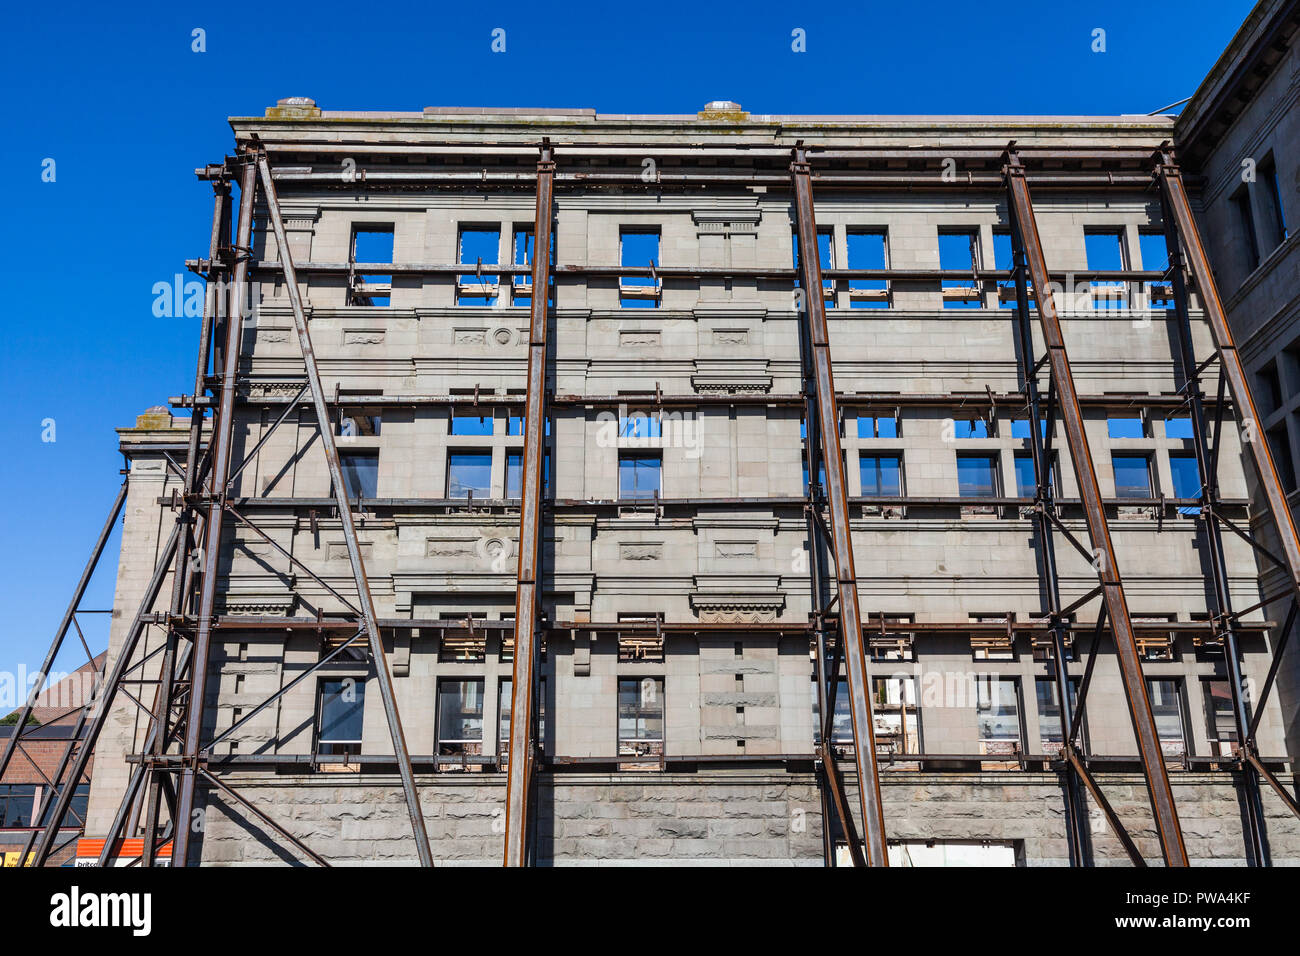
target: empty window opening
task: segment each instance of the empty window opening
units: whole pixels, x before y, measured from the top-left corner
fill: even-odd
[[[805,451],[802,461],[802,493],[806,495],[810,492],[809,479],[809,473],[807,453]],[[818,466],[818,483],[823,492],[827,489],[827,474],[825,466],[825,460],[819,457]],[[845,451],[841,451],[842,459],[847,454]]]
[[[497,303],[499,291],[499,275],[484,272],[483,266],[498,265],[500,253],[500,228],[492,226],[462,226],[458,238],[458,263],[463,266],[473,266],[474,270],[457,276],[457,304],[465,306],[492,306]]]
[[[977,731],[981,754],[991,755],[1016,754],[1022,751],[1018,679],[977,674],[975,678]]]
[[[1056,679],[1048,677],[1040,677],[1035,680],[1036,701],[1042,752],[1049,755],[1059,755],[1063,748],[1060,699]],[[1078,685],[1078,679],[1071,678],[1068,683],[1072,715],[1076,709]]]
[[[388,306],[391,300],[392,274],[358,274],[358,266],[390,264],[394,261],[394,232],[392,226],[366,226],[354,226],[351,247],[349,282],[349,304],[363,306]]]
[[[316,753],[323,755],[356,755],[361,753],[365,695],[365,682],[356,678],[337,679],[323,679],[318,682],[318,699],[316,733]]]
[[[336,434],[345,439],[378,437],[381,433],[382,417],[373,407],[353,406],[339,408]],[[341,397],[346,401],[346,391],[341,391]]]
[[[1229,199],[1235,213],[1236,224],[1241,233],[1239,247],[1246,274],[1253,272],[1261,262],[1260,250],[1248,184],[1242,183]]]
[[[660,232],[658,228],[651,229],[624,227],[620,231],[620,266],[648,270],[651,274],[625,275],[619,279],[620,306],[624,308],[658,308],[663,284],[656,272],[660,259]]]
[[[619,439],[646,439],[662,437],[662,421],[658,415],[648,415],[642,412],[632,412],[628,416],[619,418]]]
[[[440,613],[441,620],[456,620],[465,622],[467,626],[462,628],[450,628],[444,631],[439,641],[438,660],[442,663],[483,663],[486,655],[486,631],[473,625],[475,621],[486,621],[486,612],[448,613]]]
[[[658,454],[625,454],[619,456],[618,462],[619,486],[619,497],[626,499],[648,499],[662,493],[662,457]]]
[[[1032,453],[1028,452],[1016,452],[1014,456],[1015,471],[1017,486],[1017,496],[1026,498],[1032,498],[1036,496],[1037,484]],[[1056,467],[1056,454],[1052,455],[1053,460],[1048,469],[1048,486],[1054,494],[1059,495],[1060,491],[1058,471]]]
[[[1086,268],[1090,271],[1122,271],[1128,268],[1123,232],[1119,230],[1086,230],[1085,235]],[[1128,308],[1127,283],[1121,280],[1103,279],[1090,282],[1092,308],[1102,310]]]
[[[1181,689],[1178,681],[1173,679],[1152,679],[1147,682],[1151,706],[1162,751],[1168,757],[1183,757],[1186,753],[1186,745],[1182,710]]]
[[[1267,430],[1266,435],[1270,451],[1280,480],[1285,490],[1289,492],[1295,490],[1297,486],[1295,471],[1292,458],[1291,444],[1285,421]]]
[[[1236,722],[1230,682],[1223,679],[1203,679],[1201,687],[1204,703],[1208,737],[1213,753],[1218,756],[1231,756],[1237,740]],[[1247,717],[1250,717],[1249,701],[1243,701],[1247,706]]]
[[[862,496],[896,497],[901,496],[901,459],[899,455],[863,455],[859,454],[859,466]]]
[[[1147,437],[1145,423],[1142,417],[1112,417],[1107,419],[1107,433],[1109,438],[1116,439],[1143,438]]]
[[[1150,458],[1144,454],[1112,454],[1112,461],[1115,484],[1115,494],[1117,498],[1135,498],[1148,499],[1152,497],[1152,487],[1150,471]]]
[[[483,729],[483,705],[484,679],[443,679],[438,682],[437,745],[439,756],[476,756],[482,754]]]
[[[1166,237],[1163,232],[1143,231],[1139,233],[1139,250],[1141,258],[1142,270],[1167,272],[1169,266],[1169,258]],[[1175,307],[1172,282],[1163,280],[1149,280],[1144,283],[1144,293],[1147,299],[1148,307],[1154,309],[1171,309]]]
[[[534,234],[531,226],[516,225],[514,231],[512,244],[513,248],[513,265],[532,267],[534,259]],[[531,306],[532,298],[532,273],[516,273],[512,278],[512,304],[519,306]]]
[[[885,229],[851,229],[846,233],[848,269],[888,270],[887,243],[887,234]],[[888,280],[883,278],[852,278],[848,283],[851,308],[888,308],[890,304]]]
[[[958,475],[958,489],[960,497],[997,497],[998,491],[997,456],[984,454],[958,454],[956,458]]]
[[[1015,439],[1029,439],[1031,436],[1031,425],[1029,419],[1020,419],[1011,421],[1011,437]],[[1047,435],[1047,423],[1046,419],[1040,418],[1039,422],[1040,432],[1040,438],[1045,442]]]
[[[877,752],[881,754],[915,754],[921,752],[920,723],[916,700],[915,683],[912,677],[873,677],[873,715]]]
[[[834,259],[833,226],[817,229],[817,240],[819,267],[823,271],[834,268]],[[827,307],[834,307],[835,279],[822,278],[823,296]],[[793,232],[792,238],[793,263],[797,273],[801,268],[798,232]],[[803,287],[803,281],[800,273],[795,282],[795,287]]]
[[[641,677],[637,678],[620,678],[618,682],[618,756],[662,756],[664,741],[664,681],[662,677]]]
[[[1288,238],[1289,232],[1287,227],[1276,165],[1273,155],[1270,153],[1259,165],[1257,179],[1265,193],[1265,232],[1270,242],[1270,246],[1274,248],[1282,243]]]
[[[852,745],[854,741],[847,678],[839,678],[836,685],[831,732],[831,743],[835,745]],[[822,722],[820,708],[820,698],[817,691],[817,681],[815,673],[810,684],[812,695],[813,721],[813,739],[815,745],[820,745],[821,739]]]
[[[995,431],[987,420],[981,418],[965,419],[954,418],[953,439],[982,439],[994,436]]]
[[[943,308],[980,308],[984,303],[979,281],[974,276],[979,267],[979,230],[941,231],[938,236],[940,266],[942,270],[953,270],[971,274],[969,278],[957,279],[945,279],[941,281]]]
[[[856,430],[858,438],[884,438],[895,439],[899,437],[898,419],[893,416],[873,417],[858,415]]]
[[[493,432],[493,415],[489,412],[483,415],[478,415],[466,412],[454,411],[451,418],[450,434],[454,436],[491,436]]]
[[[1284,394],[1276,362],[1271,360],[1258,370],[1256,376],[1259,388],[1259,396],[1264,406],[1265,414],[1270,414],[1281,408],[1284,402]]]
[[[1198,465],[1195,455],[1191,453],[1170,453],[1169,458],[1174,498],[1196,499],[1200,497],[1202,489]],[[1193,516],[1199,514],[1199,506],[1183,506],[1178,509],[1179,514]]]
[[[994,265],[996,270],[1013,272],[1013,277],[997,281],[999,308],[1014,309],[1018,307],[1014,275],[1015,261],[1011,233],[1007,230],[994,230],[993,235]],[[1026,274],[1027,307],[1033,309],[1036,305],[1029,284],[1028,274]]]
[[[1169,439],[1193,439],[1193,430],[1191,417],[1176,417],[1165,420],[1165,436]]]
[[[338,454],[346,493],[350,500],[377,498],[379,454],[375,452],[348,452]]]
[[[503,758],[508,756],[510,748],[511,722],[513,703],[512,691],[513,683],[511,678],[504,678],[499,681],[498,732],[498,755]],[[545,741],[546,725],[546,681],[543,677],[538,680],[533,702],[533,706],[537,716],[537,741]]]
[[[491,480],[492,454],[488,452],[465,452],[451,452],[448,457],[448,498],[489,498],[491,493]]]
[[[512,452],[506,455],[506,498],[515,500],[522,499],[523,454]]]

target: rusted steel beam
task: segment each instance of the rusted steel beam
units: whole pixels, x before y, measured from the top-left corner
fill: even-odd
[[[1189,298],[1184,269],[1183,244],[1166,190],[1162,195],[1162,209],[1170,269],[1173,281],[1177,359],[1184,378],[1183,390],[1187,393],[1192,430],[1193,445],[1200,483],[1201,536],[1210,585],[1207,595],[1209,618],[1222,641],[1239,756],[1254,747],[1252,727],[1246,701],[1237,626],[1233,611],[1227,562],[1220,525],[1217,519],[1219,483],[1216,470],[1217,458],[1210,450],[1206,410],[1193,346]],[[1250,861],[1257,866],[1267,865],[1268,852],[1259,778],[1253,765],[1247,761],[1242,763],[1240,773],[1243,792],[1244,837],[1250,850]],[[1216,440],[1223,434],[1220,427]]]
[[[1066,750],[1066,758],[1072,770],[1083,783],[1105,816],[1112,831],[1119,841],[1135,867],[1145,868],[1147,863],[1098,784],[1073,748]]]
[[[177,522],[162,550],[152,576],[145,588],[135,616],[126,633],[117,657],[108,670],[95,697],[93,715],[85,732],[70,772],[70,781],[78,781],[84,776],[114,699],[145,627],[145,616],[154,603],[169,571],[178,544],[180,527]],[[63,787],[34,851],[32,866],[43,866],[53,848],[59,827],[70,806],[76,787],[72,785]]]
[[[281,836],[299,851],[321,867],[329,868],[330,864],[276,822],[262,810],[219,778],[206,769],[201,769],[200,773],[209,784],[228,796],[244,807],[262,822]]]
[[[1009,214],[1013,217],[1024,249],[1061,418],[1081,494],[1085,516],[1112,631],[1117,657],[1165,861],[1168,866],[1188,866],[1187,854],[1142,669],[1124,589],[1109,530],[1064,339],[1049,282],[1045,258],[1022,165],[1011,150],[1005,170]]]
[[[789,186],[789,178],[773,172],[731,173],[661,171],[647,182],[640,167],[623,171],[580,172],[557,175],[557,184],[564,187],[590,188],[628,186],[649,191],[670,187],[723,186],[764,186],[776,189]],[[999,189],[1002,177],[993,170],[968,171],[946,179],[939,168],[926,169],[893,171],[851,170],[823,172],[809,179],[829,188],[927,190],[954,192]],[[357,168],[356,180],[371,190],[409,184],[526,187],[534,177],[522,170],[504,171],[468,168],[428,170],[398,166]],[[1034,185],[1047,188],[1123,190],[1144,190],[1150,187],[1150,177],[1141,172],[1098,172],[1090,170],[1077,172],[1059,171],[1031,172]],[[291,183],[321,183],[338,187],[340,179],[336,164],[327,171],[303,171],[284,169],[276,171],[276,180]]]
[[[1052,675],[1057,695],[1062,744],[1067,758],[1062,772],[1066,819],[1065,825],[1071,864],[1076,867],[1090,865],[1087,810],[1081,790],[1072,736],[1073,711],[1066,644],[1067,620],[1076,608],[1092,599],[1097,589],[1063,609],[1052,522],[1056,509],[1053,484],[1054,454],[1045,436],[1053,430],[1042,413],[1028,294],[1028,276],[1023,244],[1012,216],[1014,267],[1019,363],[1024,399],[1028,414],[1030,449],[1035,482],[1035,503],[1032,516],[1038,546],[1035,551],[1039,582],[1044,601],[1044,616],[1048,622],[1053,650]]]
[[[1259,432],[1262,426],[1262,419],[1255,406],[1246,374],[1236,347],[1190,205],[1180,169],[1168,154],[1163,154],[1156,168],[1156,177],[1160,185],[1164,201],[1171,212],[1187,270],[1190,274],[1217,351],[1221,368],[1241,423],[1255,432],[1254,439],[1245,442],[1276,529],[1292,586],[1300,592],[1300,539],[1267,442]]]
[[[180,636],[175,621],[186,611],[192,592],[190,553],[198,518],[197,509],[190,503],[201,490],[200,457],[203,447],[204,416],[198,408],[191,413],[184,477],[184,499],[187,503],[180,516],[181,532],[174,566],[169,620],[154,705],[153,753],[160,756],[168,746],[177,649]],[[213,182],[214,200],[209,249],[210,271],[206,280],[204,311],[196,366],[194,392],[196,396],[204,394],[210,353],[210,342],[220,303],[221,281],[228,272],[228,263],[222,263],[222,251],[228,235],[231,200],[228,179]],[[171,779],[151,771],[146,796],[146,808],[141,865],[146,868],[154,867],[163,784]]]
[[[363,561],[323,386],[320,377],[270,165],[264,153],[258,153],[257,162],[268,211],[285,277],[285,282],[312,397],[324,454],[331,480],[339,519],[345,541],[375,670],[421,865],[431,867],[433,860],[407,745],[398,709],[378,618]],[[214,482],[227,473],[223,470],[214,476]],[[201,693],[202,687],[196,683],[194,693]]]
[[[791,393],[729,394],[653,392],[647,391],[616,394],[553,394],[548,396],[549,407],[626,407],[633,411],[644,411],[661,407],[735,406],[798,406],[804,404],[805,396]],[[1019,393],[981,391],[977,393],[951,393],[843,392],[836,394],[839,404],[855,407],[870,406],[886,409],[921,407],[940,407],[963,411],[979,412],[994,406],[1011,411],[1024,408],[1024,396]],[[393,407],[416,406],[437,406],[483,408],[524,406],[527,395],[484,395],[375,393],[348,396],[336,405]],[[1080,405],[1117,409],[1140,408],[1179,410],[1187,403],[1183,394],[1110,394],[1079,395]],[[269,395],[236,399],[239,406],[268,408],[283,405],[307,406],[311,401],[304,396]],[[1014,316],[1009,314],[990,317],[1014,322]],[[153,446],[173,450],[171,445]],[[1216,404],[1207,398],[1207,408]]]
[[[839,413],[835,393],[819,256],[810,169],[805,149],[797,147],[791,165],[800,264],[802,268],[805,325],[816,394],[819,439],[808,433],[808,442],[818,440],[825,468],[831,544],[839,603],[840,646],[843,650],[855,747],[855,756],[861,811],[865,861],[872,866],[888,866],[871,701],[870,683],[868,679],[839,429]]]
[[[200,737],[204,720],[212,618],[218,585],[224,520],[223,507],[234,442],[234,405],[246,307],[248,267],[252,257],[251,247],[257,170],[249,156],[240,171],[240,201],[235,242],[235,257],[224,324],[225,341],[219,352],[221,360],[219,398],[210,445],[212,462],[211,481],[214,498],[207,511],[204,530],[204,543],[199,553],[201,581],[198,611],[199,623],[193,644],[190,687],[182,752],[190,762],[182,769],[177,794],[177,817],[173,847],[172,866],[187,866],[191,830],[190,821],[194,805]]]
[[[552,148],[543,144],[537,166],[528,365],[524,437],[519,546],[516,583],[515,642],[512,684],[512,702],[505,816],[504,866],[528,866],[531,840],[529,816],[533,766],[533,700],[535,680],[536,636],[539,626],[542,504],[545,443],[549,285],[551,273],[551,247],[553,188],[555,165]]]

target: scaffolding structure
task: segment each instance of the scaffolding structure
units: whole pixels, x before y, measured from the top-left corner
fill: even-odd
[[[537,772],[560,773],[580,760],[547,760],[538,743],[536,695],[539,647],[552,632],[701,632],[732,627],[709,623],[548,621],[544,612],[543,529],[550,514],[618,508],[624,501],[560,500],[544,492],[545,423],[549,408],[614,408],[628,396],[553,394],[548,331],[555,282],[600,277],[754,278],[789,283],[802,305],[799,328],[803,389],[799,395],[646,395],[642,404],[659,409],[714,404],[802,407],[807,426],[809,479],[806,498],[654,498],[655,515],[685,506],[799,509],[807,522],[813,612],[807,624],[747,624],[748,629],[807,635],[814,653],[820,732],[815,754],[746,756],[745,760],[812,762],[822,793],[826,863],[834,863],[837,828],[855,865],[884,866],[888,860],[867,651],[870,638],[892,633],[1011,632],[1048,636],[1063,741],[1061,755],[1020,755],[1019,765],[1048,764],[1060,775],[1070,862],[1090,866],[1087,795],[1100,809],[1135,866],[1147,865],[1093,772],[1107,760],[1140,764],[1165,865],[1189,864],[1174,797],[1143,674],[1137,636],[1144,630],[1194,629],[1225,650],[1236,733],[1234,754],[1204,759],[1203,767],[1233,774],[1244,796],[1249,860],[1268,864],[1260,786],[1269,785],[1294,814],[1300,807],[1275,773],[1282,758],[1261,755],[1255,736],[1300,606],[1300,541],[1266,441],[1245,442],[1283,552],[1277,556],[1226,514],[1216,475],[1229,411],[1246,428],[1257,416],[1172,150],[1025,147],[920,149],[773,147],[749,169],[658,172],[649,184],[638,169],[591,165],[591,152],[538,143],[533,170],[510,158],[493,168],[373,164],[347,184],[289,163],[293,149],[252,140],[223,162],[197,171],[215,190],[209,254],[190,266],[208,281],[193,396],[179,402],[192,410],[183,464],[167,457],[185,490],[174,502],[174,524],[117,657],[109,662],[40,809],[46,826],[31,835],[32,865],[46,865],[114,701],[126,694],[149,718],[149,730],[98,860],[108,864],[136,826],[144,839],[139,865],[153,866],[158,848],[171,839],[173,866],[197,863],[191,821],[200,787],[220,791],[316,865],[329,863],[220,776],[223,769],[257,766],[250,756],[215,754],[216,745],[331,660],[368,661],[377,679],[394,753],[355,760],[398,769],[419,862],[434,866],[415,773],[438,770],[443,758],[409,753],[384,648],[384,629],[413,624],[377,616],[353,514],[358,508],[455,509],[461,499],[349,499],[333,432],[341,406],[420,405],[462,407],[479,399],[463,395],[328,395],[322,383],[299,287],[304,275],[449,275],[465,272],[465,264],[293,262],[277,190],[331,179],[341,189],[427,188],[532,190],[536,199],[532,264],[492,266],[500,275],[532,274],[526,394],[491,398],[522,410],[524,445],[520,502],[471,502],[519,509],[515,621],[475,623],[515,633],[503,862],[509,866],[534,862]],[[987,499],[995,506],[1021,509],[1032,521],[1043,608],[1034,622],[893,622],[860,606],[849,508],[877,504],[922,512],[956,505],[956,498],[848,495],[840,443],[840,403],[871,401],[871,395],[836,393],[822,283],[838,279],[1014,282],[1019,392],[986,393],[986,407],[1020,408],[1028,414],[1034,496]],[[1149,406],[1190,410],[1201,489],[1197,497],[1103,500],[1084,428],[1084,406],[1105,404],[1105,396],[1078,394],[1030,199],[1034,189],[1158,190],[1163,207],[1170,269],[1073,272],[1075,279],[1170,283],[1175,310],[1181,393],[1142,398]],[[751,186],[790,193],[798,252],[795,268],[578,266],[551,262],[551,233],[556,189],[709,190]],[[969,190],[1004,194],[1015,259],[1012,270],[823,269],[819,260],[813,188],[833,190]],[[1198,510],[1197,536],[1207,549],[1209,614],[1205,625],[1134,623],[1106,519],[1115,504]],[[240,463],[233,453],[250,283],[268,275],[284,281],[305,371],[295,396],[256,402],[283,405],[280,415]],[[224,730],[205,740],[205,696],[215,635],[229,629],[330,634],[330,651]],[[348,609],[327,619],[226,617],[217,613],[223,535],[234,524],[259,538]],[[330,498],[235,498],[232,484],[291,412],[313,410],[334,492]],[[333,509],[341,525],[356,593],[342,594],[257,526],[256,511],[262,507]],[[1089,688],[1104,637],[1114,646],[1137,745],[1135,758],[1090,755],[1080,734]],[[1243,610],[1232,609],[1222,539],[1225,528],[1288,574],[1292,586]],[[1269,627],[1244,617],[1289,602],[1267,678],[1250,714],[1243,693],[1239,637]],[[1055,564],[1058,543],[1076,550],[1098,571],[1095,588],[1064,607]],[[154,700],[138,701],[125,687],[150,658],[137,651],[151,625],[165,629]],[[48,654],[43,673],[56,658],[127,492],[124,483]],[[1079,499],[1058,496],[1051,481],[1052,441],[1059,421],[1078,480]],[[301,151],[438,160],[437,149],[313,145]],[[854,731],[851,754],[838,751],[831,731],[842,672]],[[279,260],[257,261],[252,240],[258,201],[263,204]],[[1212,355],[1194,354],[1190,295],[1195,294],[1213,337]],[[1092,641],[1078,693],[1071,693],[1068,646],[1078,638]],[[952,396],[884,393],[877,398],[894,405],[943,406]],[[30,698],[0,759],[0,776],[21,746]],[[966,171],[954,179],[937,178],[931,165],[954,156]],[[1096,626],[1075,624],[1074,613],[1097,599]],[[1062,521],[1065,514],[1084,518],[1089,540],[1081,541]],[[922,753],[890,755],[890,761],[978,757]],[[603,150],[603,159],[639,156],[631,146]],[[165,611],[154,611],[169,572],[173,577]],[[1203,393],[1202,378],[1218,373],[1215,398]],[[1045,350],[1036,354],[1034,315]]]

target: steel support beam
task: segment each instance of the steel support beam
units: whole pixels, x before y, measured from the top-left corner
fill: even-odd
[[[1029,418],[1031,456],[1035,479],[1033,522],[1037,541],[1036,556],[1039,581],[1053,649],[1053,680],[1058,702],[1062,747],[1066,757],[1062,773],[1065,799],[1067,843],[1072,866],[1091,865],[1088,837],[1088,813],[1081,785],[1071,732],[1074,721],[1066,642],[1068,609],[1062,610],[1052,517],[1056,509],[1054,498],[1054,466],[1051,438],[1055,422],[1043,418],[1039,388],[1028,293],[1028,276],[1023,243],[1012,216],[1013,247],[1020,371]]]
[[[1190,205],[1180,170],[1166,153],[1157,166],[1156,175],[1166,207],[1171,211],[1185,266],[1191,277],[1214,342],[1220,365],[1239,419],[1243,425],[1259,431],[1262,421],[1254,403],[1247,377],[1236,347]],[[1257,476],[1276,528],[1292,586],[1300,592],[1300,539],[1267,442],[1258,433],[1255,438],[1244,442],[1256,470]]]
[[[156,599],[169,570],[178,545],[180,526],[178,522],[173,528],[160,556],[151,578],[144,591],[138,610],[125,636],[117,657],[102,682],[93,704],[93,715],[82,739],[75,759],[72,763],[69,780],[76,781],[83,777],[109,713],[111,705],[146,625],[144,617]],[[34,851],[33,866],[43,866],[51,851],[60,825],[68,811],[75,792],[75,785],[63,787]]]
[[[839,411],[835,392],[812,195],[811,170],[804,147],[796,147],[791,168],[794,191],[794,210],[803,287],[804,319],[816,392],[819,436],[815,440],[809,422],[808,443],[818,441],[825,467],[831,550],[834,559],[840,628],[840,647],[844,658],[855,747],[865,860],[871,866],[888,866],[871,701],[849,519],[839,426]]]
[[[1153,810],[1155,824],[1165,862],[1170,866],[1188,866],[1187,854],[1150,702],[1121,576],[1111,538],[1061,327],[1048,277],[1048,272],[1023,167],[1014,152],[1009,150],[1005,172],[1008,209],[1023,245],[1059,410],[1084,507],[1086,521],[1116,649],[1116,653]]]
[[[173,575],[171,603],[164,655],[159,672],[159,684],[156,691],[152,753],[157,756],[165,752],[169,743],[179,631],[176,621],[187,611],[192,592],[190,553],[199,515],[192,503],[202,488],[200,458],[205,417],[196,407],[191,414],[183,485],[185,506],[180,516],[181,528]],[[214,199],[209,248],[210,269],[206,284],[204,310],[195,375],[194,396],[204,395],[210,352],[210,343],[220,304],[221,280],[228,272],[228,264],[222,264],[222,253],[229,233],[230,189],[228,179],[213,182]],[[159,814],[161,809],[163,784],[172,784],[169,774],[150,771],[141,865],[146,868],[154,867]]]
[[[1161,152],[1154,171],[1160,187],[1175,286],[1184,369],[1192,359],[1187,313],[1189,305],[1185,276],[1190,275],[1212,337],[1220,369],[1219,393],[1228,388],[1238,420],[1245,430],[1245,441],[1281,547],[1280,558],[1219,514],[1216,506],[1218,453],[1221,447],[1222,409],[1216,426],[1214,447],[1206,462],[1204,411],[1195,427],[1197,457],[1203,483],[1202,494],[1210,508],[1205,523],[1212,545],[1217,540],[1221,521],[1286,573],[1290,587],[1300,596],[1300,538],[1268,444],[1260,432],[1261,422],[1192,211],[1182,175],[1170,152]],[[1256,734],[1270,687],[1279,667],[1295,617],[1294,606],[1273,645],[1274,660],[1252,720],[1246,710],[1236,633],[1239,618],[1225,601],[1219,609],[1224,621],[1224,645],[1238,736],[1238,757],[1246,793],[1249,829],[1248,835],[1258,866],[1267,864],[1259,776],[1281,794],[1289,809],[1296,813],[1296,804],[1278,786],[1274,777],[1259,760]],[[1221,543],[1212,557],[1216,575],[1222,573]],[[1196,395],[1200,389],[1192,378],[1187,387]]]
[[[1210,450],[1205,405],[1193,346],[1189,299],[1180,234],[1166,195],[1162,193],[1162,209],[1169,263],[1173,278],[1177,358],[1182,372],[1192,428],[1193,446],[1198,469],[1201,507],[1200,522],[1204,545],[1202,559],[1208,568],[1211,587],[1208,591],[1209,618],[1222,642],[1233,713],[1245,813],[1244,834],[1254,866],[1266,866],[1268,855],[1259,779],[1253,764],[1240,758],[1253,747],[1250,717],[1247,710],[1237,626],[1233,612],[1222,533],[1217,516],[1219,504],[1217,462]],[[1215,437],[1216,445],[1222,434],[1222,422]]]
[[[240,173],[240,203],[234,247],[234,262],[224,323],[225,341],[220,351],[220,397],[210,442],[212,466],[211,475],[212,500],[205,520],[203,549],[199,552],[201,581],[198,611],[199,621],[193,644],[190,685],[182,753],[188,761],[182,770],[177,793],[177,817],[173,847],[172,866],[187,866],[206,694],[212,619],[219,580],[225,497],[234,440],[234,408],[244,320],[247,309],[247,276],[252,254],[251,244],[257,171],[251,156],[245,156]]]
[[[358,594],[358,599],[376,674],[421,865],[432,866],[433,860],[407,745],[399,714],[377,614],[366,574],[328,408],[305,315],[270,165],[263,152],[256,159],[290,302],[339,517]],[[224,478],[226,470],[214,473],[214,489]],[[195,683],[192,698],[202,692],[202,684]]]
[[[553,190],[555,168],[552,147],[543,144],[537,166],[526,405],[523,429],[524,440],[515,624],[515,638],[505,820],[504,866],[528,866],[531,846],[529,819],[534,758],[534,690],[540,611],[542,493],[544,482],[549,285],[550,281]]]

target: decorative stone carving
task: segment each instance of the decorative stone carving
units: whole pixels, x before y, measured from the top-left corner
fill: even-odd
[[[628,561],[660,561],[663,556],[663,543],[623,542],[619,546],[619,553],[620,559]]]
[[[690,595],[691,605],[702,623],[728,623],[741,624],[775,622],[785,605],[785,596],[781,594],[736,594],[695,592]]]
[[[627,347],[644,347],[657,346],[661,344],[660,331],[639,331],[619,331],[619,345]]]

